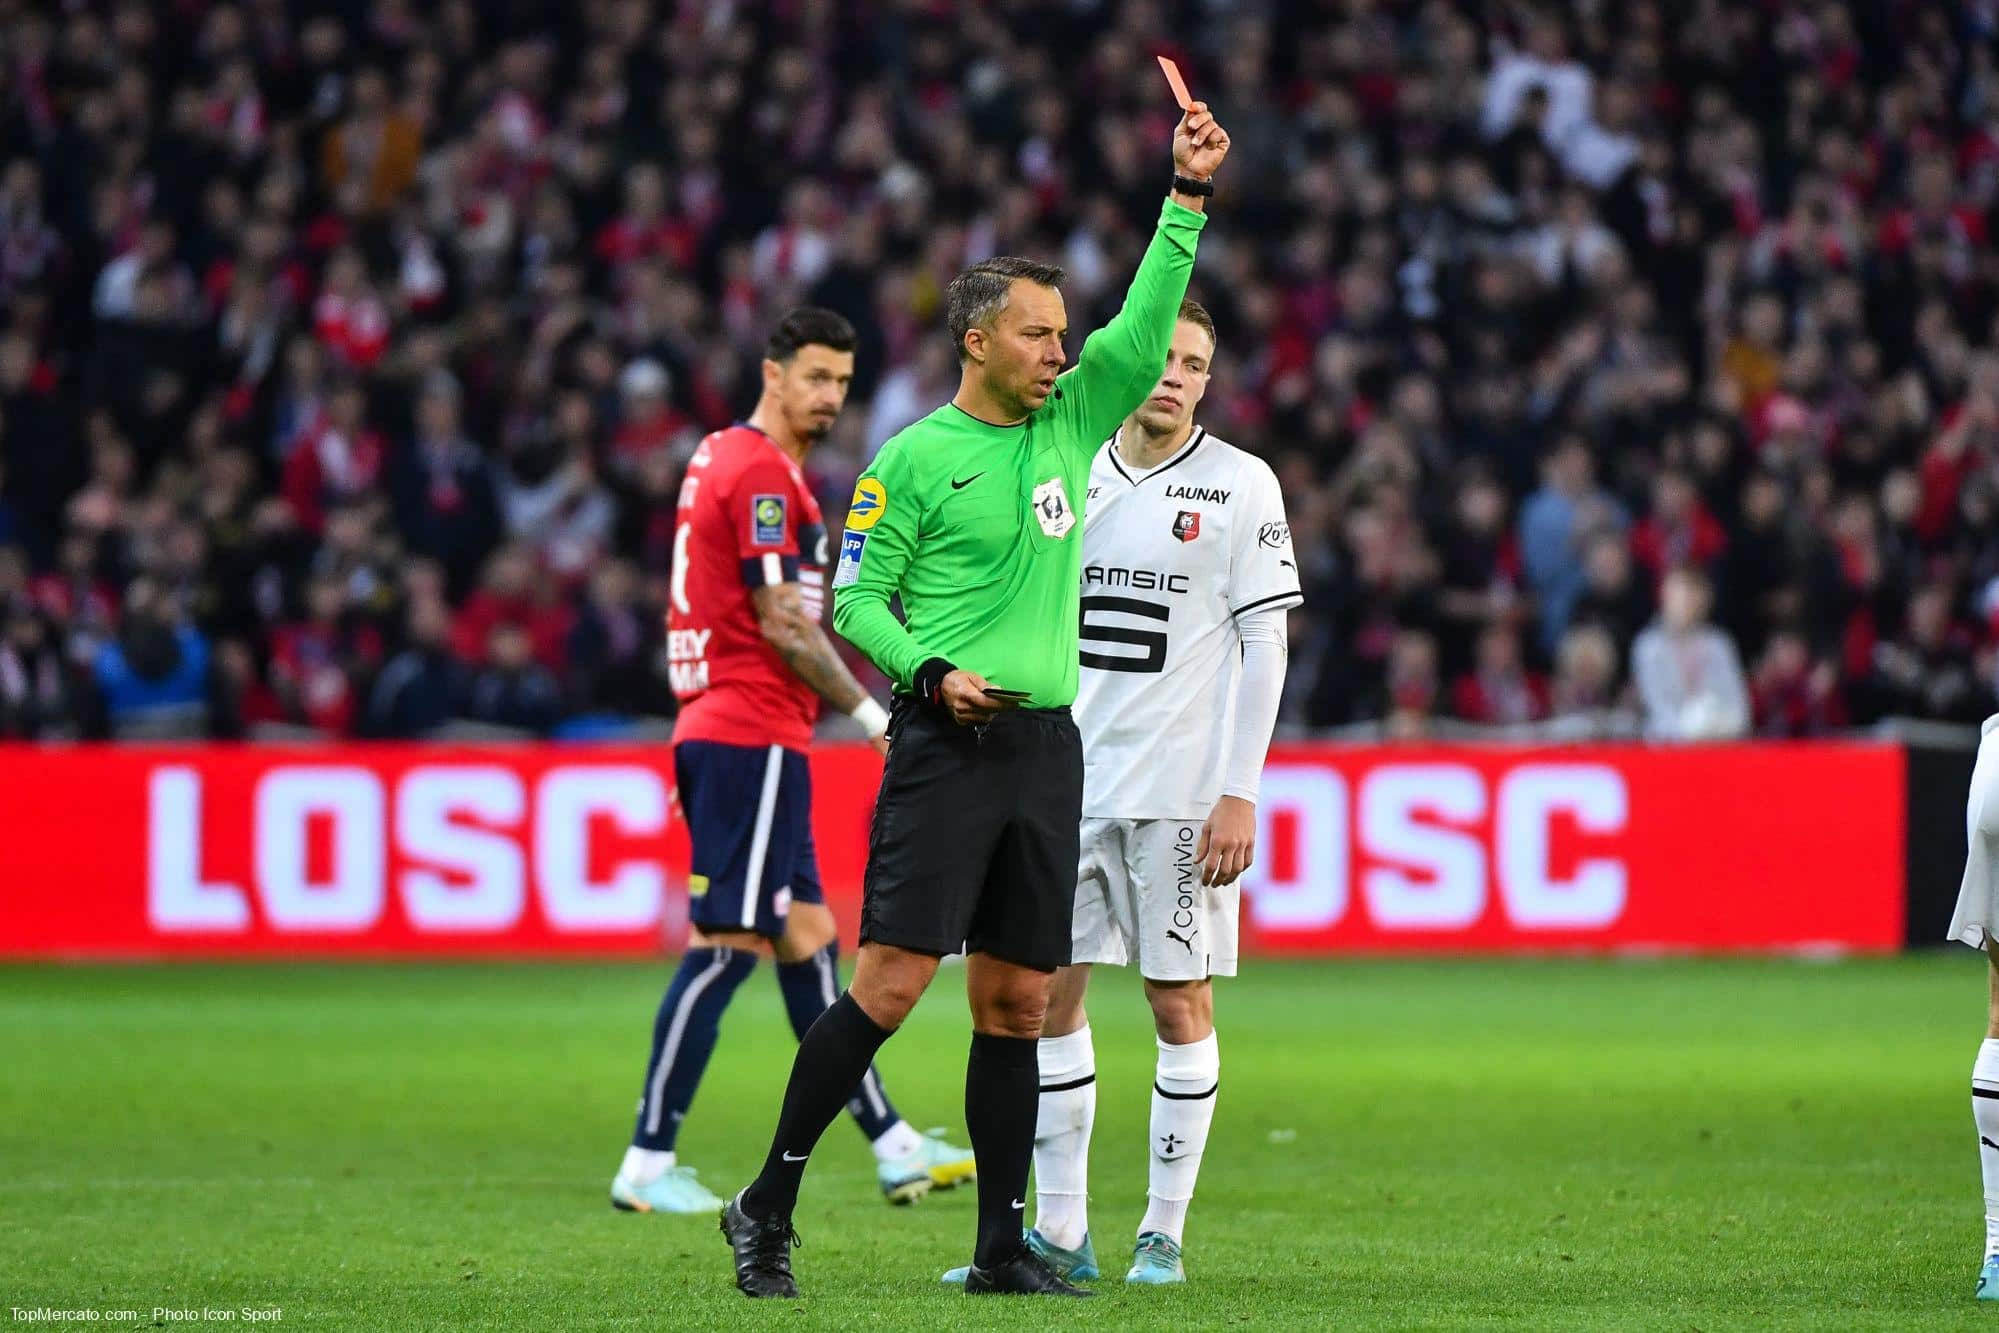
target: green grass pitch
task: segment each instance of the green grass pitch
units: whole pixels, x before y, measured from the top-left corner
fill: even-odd
[[[1693,1329],[1969,1327],[1999,1319],[1970,1300],[1979,1255],[1980,1201],[1967,1083],[1986,998],[1980,959],[1955,950],[1918,958],[1847,962],[1720,961],[1257,964],[1218,996],[1224,1069],[1217,1121],[1190,1222],[1188,1286],[1129,1292],[1117,1281],[1143,1201],[1150,1035],[1132,978],[1106,972],[1094,997],[1101,1107],[1093,1164],[1094,1238],[1113,1275],[1090,1303],[969,1302],[934,1279],[968,1254],[974,1209],[968,1189],[898,1211],[881,1204],[859,1134],[838,1124],[814,1164],[798,1219],[803,1302],[752,1305],[735,1295],[712,1221],[615,1214],[605,1191],[625,1139],[664,965],[265,966],[0,969],[0,1306],[94,1309],[281,1309],[283,1329],[951,1328],[996,1326]],[[681,1146],[717,1190],[733,1190],[760,1159],[793,1043],[767,969],[741,991]],[[961,974],[949,969],[882,1061],[892,1094],[914,1123],[960,1126],[966,1027]]]

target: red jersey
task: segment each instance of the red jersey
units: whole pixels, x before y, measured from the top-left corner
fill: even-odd
[[[796,676],[762,637],[752,599],[753,589],[788,582],[798,583],[808,615],[822,617],[827,546],[822,514],[798,466],[762,431],[740,424],[704,437],[691,460],[678,498],[668,617],[669,674],[681,707],[674,737],[760,747],[775,744],[802,751],[808,748],[820,700],[813,689]]]

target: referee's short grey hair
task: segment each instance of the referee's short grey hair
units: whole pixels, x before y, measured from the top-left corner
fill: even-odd
[[[1050,289],[1058,289],[1067,276],[1061,267],[1014,256],[999,256],[975,263],[955,277],[947,288],[947,325],[960,361],[966,359],[965,334],[972,328],[989,328],[996,317],[1005,307],[1014,280],[1025,280]]]

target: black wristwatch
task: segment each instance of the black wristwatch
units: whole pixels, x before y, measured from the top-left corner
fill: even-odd
[[[1215,187],[1211,181],[1200,180],[1176,173],[1173,178],[1172,188],[1174,192],[1199,197],[1209,197],[1215,195]]]

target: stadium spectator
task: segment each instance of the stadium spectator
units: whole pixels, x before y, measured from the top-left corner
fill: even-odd
[[[1513,727],[1542,720],[1548,715],[1547,683],[1524,668],[1518,631],[1508,623],[1490,623],[1478,638],[1476,666],[1453,685],[1453,710],[1458,719],[1486,726]]]
[[[1632,546],[1619,533],[1605,529],[1590,539],[1583,549],[1583,588],[1573,608],[1571,626],[1596,625],[1608,631],[1614,643],[1631,643],[1653,616],[1653,594],[1635,574]]]
[[[404,647],[389,659],[376,679],[369,699],[364,728],[369,736],[394,739],[422,738],[446,725],[454,715],[465,686],[464,667],[450,651],[451,622],[449,609],[437,594],[415,597],[408,608]]]
[[[25,549],[17,545],[0,543],[0,614],[33,608],[30,590],[29,560]]]
[[[553,601],[531,548],[512,543],[497,550],[487,564],[480,587],[458,612],[453,630],[453,648],[465,662],[485,663],[493,629],[502,624],[517,626],[526,634],[532,654],[550,671],[561,670],[563,642],[571,621],[567,612]]]
[[[625,561],[612,559],[597,565],[590,578],[586,598],[566,638],[564,657],[569,674],[570,696],[581,711],[633,716],[668,712],[671,706],[659,672],[663,639],[663,613],[640,598],[636,571]]]
[[[1473,659],[1473,645],[1481,630],[1488,625],[1516,623],[1524,614],[1518,546],[1508,522],[1508,502],[1503,486],[1482,467],[1474,465],[1459,484],[1451,518],[1438,538],[1442,563],[1438,607],[1446,663],[1455,671],[1462,671]]]
[[[392,480],[397,526],[411,551],[440,560],[447,572],[454,595],[461,595],[500,536],[501,524],[490,465],[480,447],[465,437],[460,428],[460,390],[453,380],[441,376],[428,380],[418,393],[415,436],[404,449]]]
[[[1868,714],[1924,718],[1943,721],[1975,722],[1991,710],[1975,676],[1970,637],[1952,622],[1948,589],[1932,582],[1918,589],[1909,603],[1903,637],[1878,641],[1872,651],[1871,670],[1858,685]]]
[[[608,552],[617,524],[617,502],[598,478],[598,464],[589,439],[589,401],[579,394],[566,397],[560,405],[571,419],[567,424],[537,422],[511,451],[500,481],[500,500],[508,538],[530,545],[542,566],[564,586],[578,585]]]
[[[384,467],[386,451],[384,438],[366,422],[367,395],[361,382],[348,377],[333,385],[321,414],[297,435],[284,468],[281,491],[299,524],[310,534],[319,535],[323,530],[327,506],[363,498],[374,490]]]
[[[324,139],[322,170],[328,186],[337,195],[353,186],[361,214],[382,215],[396,204],[415,179],[422,151],[422,129],[416,117],[393,104],[390,84],[381,69],[369,67],[355,72],[348,93],[351,111]]]
[[[692,421],[673,407],[669,399],[670,381],[666,368],[654,359],[642,358],[627,365],[619,376],[620,412],[618,427],[613,437],[612,458],[618,467],[628,470],[635,468],[645,456],[658,450],[676,449],[690,454],[697,434]]]
[[[1651,512],[1635,524],[1630,536],[1630,549],[1657,586],[1671,567],[1689,564],[1710,569],[1724,551],[1727,540],[1720,524],[1708,513],[1691,478],[1684,472],[1666,469],[1653,480]]]
[[[537,735],[550,731],[560,716],[561,694],[554,676],[534,659],[534,643],[526,628],[517,623],[504,621],[493,624],[487,636],[483,664],[471,674],[458,714],[464,720]]]
[[[1422,630],[1404,630],[1397,635],[1390,649],[1380,695],[1369,710],[1371,715],[1383,717],[1387,736],[1398,739],[1419,739],[1431,733],[1442,694],[1436,639]]]
[[[6,487],[6,465],[4,455],[0,455],[0,548],[12,549],[24,554],[30,543],[31,534],[27,517],[19,504],[7,498]]]
[[[1556,672],[1550,688],[1551,736],[1569,740],[1603,739],[1629,735],[1636,730],[1636,722],[1620,702],[1618,652],[1612,633],[1600,624],[1586,623],[1572,627],[1565,635],[1556,656]]]
[[[87,724],[85,686],[77,678],[46,618],[21,599],[0,614],[0,739],[55,740],[81,738]]]
[[[1595,466],[1587,441],[1570,433],[1557,441],[1542,462],[1542,484],[1521,508],[1519,540],[1526,581],[1539,600],[1543,641],[1551,645],[1558,642],[1587,583],[1583,553],[1587,541],[1605,529],[1622,534],[1627,524],[1625,511],[1615,498],[1595,483]]]
[[[128,586],[116,636],[98,649],[94,665],[95,684],[113,737],[147,739],[199,735],[206,727],[210,694],[208,641],[192,626],[181,620],[156,583],[142,578]]]
[[[1749,725],[1749,701],[1741,663],[1731,639],[1708,622],[1709,583],[1696,567],[1679,566],[1668,573],[1662,585],[1659,618],[1638,636],[1633,649],[1633,678],[1645,711],[1647,736],[1679,741],[1725,739],[1744,735]]]
[[[1830,663],[1813,661],[1807,640],[1794,629],[1781,629],[1770,636],[1750,682],[1756,734],[1769,737],[1790,738],[1831,734],[1847,721],[1837,689],[1837,676]]]
[[[273,633],[269,679],[285,720],[335,736],[351,735],[365,684],[381,661],[381,639],[372,625],[361,623],[345,612],[346,586],[336,574],[325,572],[315,575],[306,586],[306,617],[277,627]]]

